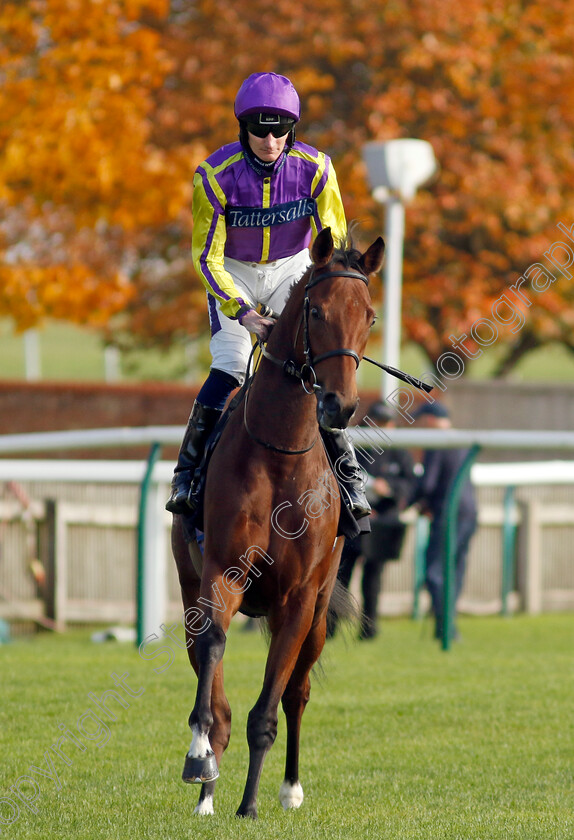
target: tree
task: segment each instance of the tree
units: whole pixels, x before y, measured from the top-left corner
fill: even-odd
[[[0,24],[5,34],[0,52],[0,200],[4,215],[0,228],[0,313],[11,315],[21,330],[48,316],[106,327],[112,315],[123,310],[138,290],[134,277],[143,272],[142,255],[168,225],[180,223],[190,198],[189,178],[195,164],[183,147],[169,153],[150,142],[154,90],[160,87],[171,65],[154,27],[168,11],[166,0],[126,0],[102,4],[93,0],[32,0],[28,3],[8,2],[0,10]],[[153,246],[147,256],[153,264]]]
[[[421,191],[408,212],[408,234],[405,251],[404,334],[424,348],[432,362],[452,347],[449,336],[464,334],[532,262],[538,261],[556,235],[555,222],[572,220],[574,172],[571,144],[574,115],[574,62],[571,51],[574,23],[567,0],[500,3],[495,0],[471,0],[464,4],[450,0],[396,0],[392,4],[367,0],[316,0],[303,14],[286,0],[237,2],[222,17],[220,5],[208,0],[179,4],[163,35],[178,68],[169,85],[158,92],[157,122],[158,142],[169,135],[170,146],[198,137],[209,149],[227,141],[237,132],[230,106],[241,80],[251,72],[269,68],[289,75],[302,95],[304,139],[328,150],[335,161],[349,217],[359,218],[366,236],[380,229],[380,214],[367,190],[360,150],[364,142],[411,136],[431,141],[441,166],[440,176],[428,189]],[[524,314],[529,323],[516,335],[507,330],[498,372],[505,373],[531,348],[556,340],[572,345],[572,287],[563,277]],[[177,114],[183,115],[180,134],[175,130]]]
[[[574,118],[574,64],[570,47],[573,23],[568,4],[559,0],[549,3],[504,4],[481,2],[442,5],[403,4],[403,11],[410,9],[408,31],[393,27],[386,46],[387,88],[370,99],[371,126],[383,137],[406,133],[431,141],[443,168],[439,180],[412,209],[405,265],[406,329],[434,360],[450,346],[449,335],[466,333],[477,319],[489,315],[492,303],[531,263],[540,261],[546,248],[557,238],[556,222],[572,220],[574,177],[571,141]],[[499,370],[504,372],[535,344],[556,340],[570,340],[572,330],[571,287],[563,278],[537,300],[536,309],[526,311],[527,327],[512,338],[510,332]]]
[[[574,166],[571,149],[574,109],[573,19],[568,0],[466,0],[316,0],[303,11],[288,0],[237,0],[224,6],[209,0],[151,0],[34,0],[28,3],[9,2],[0,9],[0,21],[7,35],[0,56],[3,85],[0,91],[0,196],[7,213],[0,227],[4,262],[1,272],[0,312],[11,312],[22,328],[45,314],[104,324],[110,321],[114,340],[168,343],[198,331],[205,322],[203,292],[190,264],[190,183],[195,166],[210,151],[237,136],[231,105],[240,82],[252,71],[273,70],[291,76],[303,100],[301,137],[329,152],[335,162],[349,218],[359,219],[365,240],[379,232],[382,214],[369,194],[359,149],[367,140],[414,136],[431,142],[442,168],[434,184],[420,191],[408,212],[404,275],[404,335],[420,344],[433,362],[451,346],[450,336],[466,333],[509,285],[557,239],[556,222],[573,222]],[[500,372],[505,373],[531,348],[556,339],[572,346],[572,287],[565,277],[552,285],[524,314],[528,324],[518,333],[505,332]]]

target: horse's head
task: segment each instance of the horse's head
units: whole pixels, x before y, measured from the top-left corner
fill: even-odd
[[[317,415],[319,424],[326,429],[345,429],[358,404],[356,369],[363,355],[375,315],[368,288],[368,276],[382,267],[384,243],[380,236],[363,254],[354,249],[335,250],[330,229],[326,228],[316,238],[311,251],[313,265],[307,277],[305,291],[303,340],[308,374],[317,396]]]

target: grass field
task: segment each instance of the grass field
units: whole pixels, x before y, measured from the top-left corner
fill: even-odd
[[[103,344],[95,332],[59,322],[48,322],[38,333],[41,358],[41,378],[47,380],[103,381],[106,375]],[[186,378],[200,381],[207,372],[209,365],[208,337],[204,336],[190,347],[187,355],[182,346],[176,346],[168,352],[153,349],[125,354],[120,358],[119,377],[121,381],[144,381],[148,380],[181,381]],[[554,345],[529,353],[515,368],[511,377],[517,381],[570,382],[574,381],[574,355],[561,345]],[[23,379],[25,375],[24,341],[22,337],[13,333],[11,322],[0,318],[0,379]],[[501,353],[501,347],[493,346],[474,362],[468,364],[467,374],[473,379],[486,379],[492,376]],[[425,354],[415,344],[407,344],[402,348],[400,366],[416,377],[431,369]],[[382,374],[376,367],[363,363],[359,369],[358,379],[361,389],[379,388]],[[382,359],[381,337],[373,337],[366,353],[376,359]]]
[[[234,818],[246,775],[245,718],[261,686],[265,644],[260,635],[231,628],[226,655],[226,683],[234,717],[231,743],[222,763],[213,817],[192,816],[199,790],[179,780],[189,740],[187,724],[195,684],[182,650],[163,674],[153,672],[159,659],[144,662],[130,645],[90,643],[87,631],[19,640],[0,648],[2,683],[2,782],[0,788],[0,825],[4,838],[101,840],[211,838],[219,840],[246,838],[313,840],[334,839],[443,840],[566,840],[574,835],[574,720],[572,716],[574,616],[555,615],[540,617],[461,619],[463,641],[446,654],[430,639],[430,626],[404,620],[384,622],[382,637],[364,644],[342,636],[327,644],[323,658],[324,676],[313,681],[312,697],[303,721],[301,777],[306,799],[299,811],[283,812],[277,798],[283,770],[285,730],[282,716],[277,740],[266,761],[260,793],[258,822]],[[111,674],[126,675],[125,680],[134,694],[127,709],[110,699],[107,706],[118,719],[103,725],[93,716],[103,692],[114,687]],[[82,739],[84,752],[68,743],[69,766],[55,752],[50,773],[44,755],[60,736],[59,724]],[[11,786],[19,786],[24,796],[37,795],[32,812],[23,806],[19,818],[9,826]],[[32,764],[49,775],[34,774],[39,790],[22,780]]]
[[[38,342],[40,357],[40,379],[53,381],[64,380],[90,382],[106,379],[106,367],[103,341],[95,331],[62,322],[47,322],[38,332]],[[176,347],[168,352],[153,349],[125,354],[120,357],[118,374],[121,381],[158,380],[182,379],[189,371],[190,366],[182,347]],[[11,323],[6,319],[0,319],[0,379],[24,379],[26,374],[23,336],[14,334]]]

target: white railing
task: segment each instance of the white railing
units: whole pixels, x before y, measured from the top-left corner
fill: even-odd
[[[460,430],[456,429],[442,430],[407,428],[392,429],[382,436],[380,430],[363,427],[350,427],[349,432],[354,441],[404,448],[414,447],[431,448],[466,448],[477,445],[483,448],[502,450],[518,449],[574,451],[574,432],[568,431],[482,430]],[[81,430],[0,435],[0,455],[35,452],[149,445],[155,443],[180,445],[184,429],[180,426],[147,426],[143,427],[121,427],[105,429]]]
[[[165,573],[167,562],[165,527],[170,518],[164,509],[166,488],[171,479],[173,463],[159,460],[153,464],[143,461],[104,461],[16,460],[0,458],[0,481],[41,481],[113,483],[145,485],[145,497],[140,508],[138,527],[140,532],[142,548],[139,573],[143,580],[143,594],[137,605],[141,630],[144,636],[156,630],[164,619],[166,608]],[[361,427],[349,431],[357,444],[364,445],[369,442],[384,448],[390,446],[406,448],[484,447],[490,449],[504,449],[574,451],[574,432],[552,432],[394,429],[382,438],[378,430]],[[148,426],[150,427],[82,430],[11,435],[0,436],[0,454],[8,454],[148,445],[180,444],[183,431],[181,426]],[[474,464],[471,474],[474,484],[488,486],[514,486],[526,484],[574,483],[574,460],[517,464]],[[540,557],[531,560],[535,580],[531,587],[533,592],[540,572]],[[537,541],[534,522],[531,536],[535,545]],[[538,602],[533,594],[532,601],[535,607]]]

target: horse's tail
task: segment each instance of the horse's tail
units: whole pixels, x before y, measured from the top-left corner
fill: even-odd
[[[327,637],[333,636],[338,625],[342,624],[355,626],[360,619],[361,615],[361,609],[356,599],[349,590],[337,578],[329,603],[327,618]]]
[[[349,590],[337,578],[329,603],[327,614],[327,640],[342,630],[347,638],[347,631],[356,627],[361,617],[362,611],[356,599]],[[325,652],[329,650],[328,644],[313,667],[312,673],[319,683],[323,682],[325,675],[324,658]]]
[[[342,625],[343,630],[355,627],[361,619],[362,611],[358,602],[349,590],[337,578],[329,603],[327,617],[327,638],[334,636],[336,629]],[[263,616],[255,621],[267,642],[271,639],[267,616]]]

